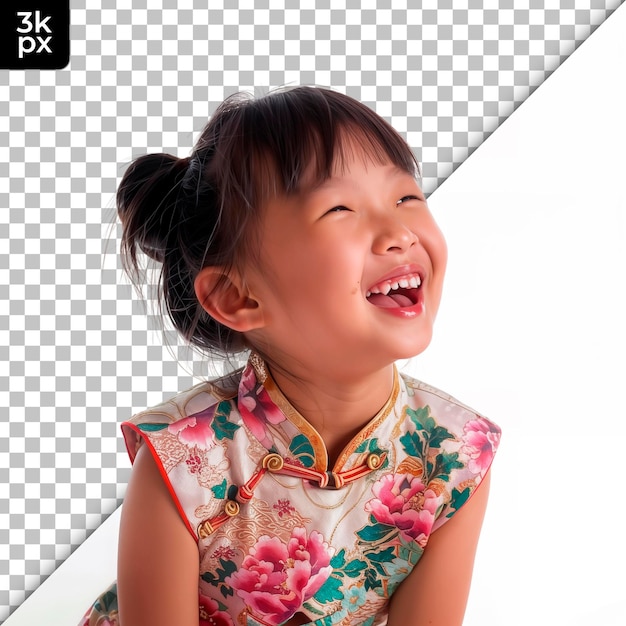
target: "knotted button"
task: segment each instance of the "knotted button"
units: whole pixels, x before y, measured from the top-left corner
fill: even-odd
[[[381,465],[381,458],[379,454],[372,453],[367,456],[366,463],[370,470],[374,470],[378,469]]]
[[[233,517],[237,515],[240,511],[240,506],[236,501],[232,500],[228,500],[225,504],[224,509],[225,514],[229,516],[229,517]]]
[[[263,458],[262,464],[263,468],[264,468],[271,472],[278,472],[282,470],[284,465],[283,458],[278,454],[274,453],[270,453]]]

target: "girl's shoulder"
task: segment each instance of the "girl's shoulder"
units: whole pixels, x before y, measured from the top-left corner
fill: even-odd
[[[172,441],[177,438],[179,444],[198,445],[205,448],[212,448],[216,435],[216,424],[223,429],[229,425],[220,421],[222,417],[228,416],[228,420],[236,418],[237,412],[232,410],[236,405],[241,369],[219,378],[199,383],[158,404],[137,413],[121,424],[122,433],[131,462],[133,462],[140,447],[145,440],[149,441],[156,456],[172,456]]]
[[[406,458],[401,461],[396,469],[406,469],[419,477],[430,490],[442,498],[442,506],[433,525],[433,532],[448,520],[467,502],[488,473],[501,441],[501,429],[496,423],[451,395],[431,385],[402,374],[405,394],[400,412],[400,426],[394,433]]]
[[[169,398],[158,404],[134,414],[122,425],[156,424],[161,423],[170,424],[206,411],[210,410],[221,402],[228,402],[237,397],[239,381],[241,377],[241,369],[218,378],[201,382]]]
[[[497,424],[473,408],[459,400],[454,396],[436,387],[401,372],[400,376],[406,393],[405,400],[410,411],[419,409],[433,415],[437,415],[439,421],[445,422],[450,427],[466,427],[466,423],[480,420],[489,426],[492,431],[500,433],[501,429]]]
[[[441,402],[445,402],[462,408],[471,412],[476,413],[476,411],[467,405],[460,401],[454,396],[440,389],[421,380],[412,377],[405,373],[401,373],[400,375],[406,387],[408,394],[411,396],[415,394],[421,394],[421,396],[431,396]]]

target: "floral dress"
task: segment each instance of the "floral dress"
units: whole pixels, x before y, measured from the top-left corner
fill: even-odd
[[[487,473],[500,439],[500,429],[492,422],[437,389],[396,372],[393,393],[384,407],[357,435],[330,468],[322,437],[288,402],[273,381],[262,360],[253,353],[245,369],[232,377],[201,384],[154,408],[133,416],[122,428],[131,461],[141,445],[148,445],[172,494],[182,518],[200,550],[199,625],[281,625],[298,613],[298,619],[317,626],[336,624],[373,626],[386,623],[389,600],[395,589],[419,562],[430,536],[467,501]],[[104,626],[118,624],[114,584],[94,605],[80,626]]]

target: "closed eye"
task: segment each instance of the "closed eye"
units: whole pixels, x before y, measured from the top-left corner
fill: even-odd
[[[326,213],[327,214],[345,211],[350,211],[350,209],[342,205],[338,205],[328,210]]]
[[[408,195],[401,198],[401,199],[396,202],[396,207],[397,206],[405,202],[412,200],[420,200],[419,196],[413,195]]]

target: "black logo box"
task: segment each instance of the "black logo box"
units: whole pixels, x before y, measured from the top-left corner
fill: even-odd
[[[61,69],[68,65],[70,58],[70,0],[0,0],[0,69],[20,70],[33,69],[50,70]]]

